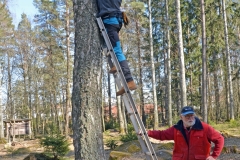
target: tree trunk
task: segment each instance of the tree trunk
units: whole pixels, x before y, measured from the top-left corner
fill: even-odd
[[[100,36],[98,27],[96,23],[95,15],[97,11],[96,1],[92,2],[93,1],[74,0],[73,3],[74,14],[75,30],[75,44],[74,59],[73,80],[72,103],[72,110],[73,132],[73,142],[75,153],[75,160],[89,159],[94,160],[106,160],[104,152],[102,129],[101,116],[101,107],[98,105],[101,104],[101,89],[100,80],[101,78],[99,73],[101,66],[100,39],[96,36]]]
[[[227,61],[226,54],[223,53],[223,57],[224,71],[224,80],[225,92],[224,96],[225,94],[225,98],[226,114],[227,120],[230,120],[229,104],[230,103],[229,96],[228,80],[227,69]]]
[[[143,87],[143,83],[142,68],[143,64],[142,66],[141,48],[140,35],[139,23],[137,19],[135,24],[136,26],[137,42],[137,46],[138,60],[139,76],[139,83],[140,91],[139,95],[140,101],[140,109],[139,107],[141,118],[142,116],[142,121],[145,127],[146,125],[146,117],[144,109],[144,104]]]
[[[150,48],[151,62],[152,78],[152,84],[153,96],[154,112],[154,124],[153,129],[157,129],[159,124],[158,119],[158,109],[157,102],[156,87],[155,70],[154,58],[153,49],[153,45],[152,28],[152,21],[151,0],[149,0],[148,3],[149,19],[149,34]]]
[[[208,108],[207,103],[207,64],[206,47],[206,37],[205,20],[205,13],[204,0],[200,0],[201,2],[201,9],[202,27],[202,88],[201,97],[202,111],[203,121],[206,122],[207,122],[208,117],[207,119],[208,114],[207,109]]]
[[[2,106],[3,108],[2,103],[2,88],[1,90],[2,86],[2,66],[0,63],[0,138],[4,138],[4,133],[3,118],[3,109]]]
[[[225,5],[225,0],[222,0],[223,13],[224,25],[224,32],[226,52],[227,66],[227,77],[229,97],[230,116],[231,117],[229,118],[234,120],[234,109],[233,92],[232,83],[231,66],[231,61],[229,49],[228,36],[228,30],[227,21]]]
[[[176,10],[177,20],[177,24],[178,34],[177,32],[178,38],[179,55],[180,67],[180,83],[181,91],[180,89],[181,95],[180,93],[181,97],[181,107],[183,107],[187,105],[186,89],[185,74],[185,67],[184,58],[183,47],[182,30],[181,18],[180,5],[180,0],[176,0]]]
[[[170,41],[169,21],[168,6],[168,0],[165,0],[166,17],[166,33],[167,49],[167,55],[166,60],[167,66],[166,64],[167,68],[167,81],[166,85],[167,91],[167,102],[168,114],[167,112],[168,116],[168,125],[171,126],[172,126],[172,102],[171,85],[171,67],[170,54],[170,50],[171,46]]]
[[[122,100],[122,96],[121,99],[121,106],[122,112],[124,123],[125,133],[129,132],[128,131],[128,126],[127,123],[128,125],[127,121],[126,110],[126,108]]]
[[[102,85],[101,89],[102,87],[103,89],[103,93],[102,98],[101,108],[102,108],[101,114],[102,118],[102,129],[104,133],[105,131],[105,115],[106,117],[105,112],[105,88],[104,90],[105,87],[103,88],[103,85],[105,83],[105,79],[104,81],[105,78],[102,78]],[[101,73],[101,77],[105,76],[104,75],[104,69],[102,68],[106,65],[102,65]]]
[[[214,89],[215,93],[215,104],[216,116],[215,114],[216,118],[216,122],[217,124],[220,119],[220,98],[218,82],[218,65],[217,63],[214,67],[214,85],[215,91]],[[215,61],[217,61],[216,58],[216,53],[217,55],[216,51],[214,54],[213,52],[213,61],[217,62]]]
[[[66,37],[67,57],[67,76],[66,93],[66,101],[65,118],[65,136],[67,137],[69,133],[69,115],[70,111],[69,111],[71,104],[70,86],[71,75],[70,74],[71,71],[70,70],[71,66],[70,61],[71,60],[70,53],[70,29],[69,31],[70,24],[70,20],[69,9],[70,9],[69,5],[68,0],[65,0],[66,6],[66,22],[65,26],[66,32]]]
[[[111,100],[111,86],[110,79],[111,81],[110,74],[109,72],[108,74],[108,100],[109,114],[109,120],[112,120],[112,112],[111,105],[112,107]]]
[[[125,134],[125,130],[124,123],[123,113],[121,105],[121,96],[118,96],[117,99],[117,105],[118,111],[119,125],[119,133],[121,134]]]
[[[218,63],[214,63],[213,70],[213,75],[214,89],[215,105],[214,103],[215,109],[215,118],[216,116],[215,120],[217,124],[220,119],[220,94],[218,82],[218,76],[219,78],[218,74],[219,70],[218,64],[219,65]],[[217,62],[217,53],[215,50],[213,53],[213,61],[216,62]],[[213,34],[211,36],[211,43],[215,44],[215,39]],[[212,33],[214,32],[210,32]]]

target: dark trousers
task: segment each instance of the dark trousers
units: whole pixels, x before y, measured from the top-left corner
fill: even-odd
[[[127,82],[129,82],[133,80],[128,64],[127,60],[126,59],[124,54],[123,54],[120,42],[119,36],[119,32],[122,26],[122,18],[112,17],[107,18],[103,19],[103,22],[108,34],[109,38],[114,50],[116,56],[118,60],[124,75]]]

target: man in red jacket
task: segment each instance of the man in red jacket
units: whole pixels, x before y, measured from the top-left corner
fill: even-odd
[[[209,125],[205,123],[200,121],[195,115],[194,108],[187,106],[182,109],[180,116],[181,120],[179,120],[177,124],[163,131],[157,130],[148,131],[148,136],[160,140],[174,140],[173,156],[172,160],[216,160],[218,156],[219,156],[224,145],[224,140],[223,136]],[[215,145],[212,153],[210,153],[211,149],[211,143],[212,141]]]

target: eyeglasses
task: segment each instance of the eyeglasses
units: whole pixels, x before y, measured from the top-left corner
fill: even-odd
[[[192,114],[188,114],[184,116],[185,118],[189,119],[194,117],[196,115]]]

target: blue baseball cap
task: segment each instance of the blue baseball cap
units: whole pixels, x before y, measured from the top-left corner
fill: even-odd
[[[181,115],[186,116],[184,115],[191,114],[195,114],[195,112],[193,108],[194,107],[186,106],[184,107],[183,107],[181,111]]]

